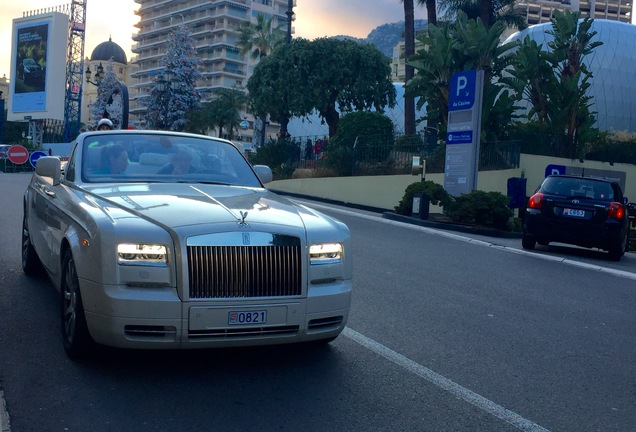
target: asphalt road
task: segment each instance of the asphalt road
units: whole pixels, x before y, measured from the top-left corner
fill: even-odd
[[[29,175],[0,173],[1,206],[0,213],[0,388],[4,393],[12,431],[329,431],[336,430],[359,431],[636,431],[636,348],[633,343],[636,326],[636,254],[630,254],[618,263],[608,262],[600,252],[555,246],[530,254],[520,252],[519,240],[481,238],[385,221],[379,215],[317,203],[311,205],[346,222],[352,230],[355,273],[353,308],[346,331],[327,348],[288,347],[180,352],[134,352],[107,350],[90,362],[72,362],[65,357],[60,341],[56,292],[46,280],[25,278],[20,269],[21,196]]]

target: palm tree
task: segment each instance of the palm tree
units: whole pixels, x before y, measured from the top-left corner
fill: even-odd
[[[406,62],[415,54],[414,45],[415,47],[414,32],[414,0],[402,0],[404,5],[405,27],[404,38],[405,36],[405,50],[404,54],[405,60],[405,83],[407,83],[414,77],[414,68]],[[416,130],[415,125],[415,108],[414,97],[405,93],[404,99],[404,119],[405,135],[410,136],[415,135]]]
[[[259,13],[256,18],[256,23],[246,22],[241,28],[237,45],[240,49],[243,55],[249,53],[252,59],[261,59],[271,53],[273,49],[285,42],[285,31],[278,27],[272,28],[272,18],[267,18],[264,14]]]
[[[405,50],[404,54],[405,60],[405,83],[407,83],[414,77],[414,68],[406,62],[415,54],[414,8],[414,0],[401,0],[404,6],[405,26],[405,30],[404,34],[405,40]],[[404,118],[405,136],[415,135],[416,131],[415,122],[415,104],[413,95],[405,94],[404,98],[405,102],[404,109]],[[429,25],[436,23],[436,5],[435,0],[417,0],[418,6],[426,5]]]
[[[526,18],[524,14],[514,8],[517,0],[440,0],[440,6],[444,13],[444,18],[448,20],[453,20],[459,11],[464,12],[470,20],[480,18],[484,24],[486,28],[490,28],[496,22],[501,22],[508,27],[520,30],[527,28]]]
[[[256,18],[256,23],[246,22],[241,28],[237,45],[243,55],[250,53],[251,58],[260,60],[267,56],[277,47],[285,43],[285,31],[279,27],[272,27],[272,18],[267,18],[264,14],[259,13]],[[267,113],[258,113],[261,117],[262,124],[261,137],[261,143],[265,144],[266,128],[266,121]]]
[[[564,117],[566,139],[561,152],[571,158],[575,158],[581,132],[592,123],[594,114],[589,111],[592,104],[591,96],[587,95],[592,75],[583,61],[584,57],[591,53],[597,47],[603,44],[599,40],[592,41],[597,33],[591,29],[594,20],[588,17],[579,22],[580,12],[563,11],[555,10],[552,21],[552,30],[547,33],[555,38],[546,45],[552,50],[548,58],[562,85],[558,100],[561,110],[559,114]]]
[[[499,45],[500,37],[506,27],[500,22],[487,30],[481,20],[469,20],[464,13],[460,12],[455,23],[444,22],[437,26],[429,26],[428,35],[421,35],[417,38],[427,49],[420,49],[410,62],[417,71],[417,75],[407,84],[407,91],[420,97],[420,105],[428,103],[427,116],[428,124],[433,123],[443,134],[446,130],[448,113],[448,103],[451,78],[455,72],[471,69],[481,69],[485,71],[482,122],[483,138],[490,135],[504,136],[506,132],[504,122],[498,127],[492,127],[494,118],[501,119],[507,117],[509,121],[514,110],[513,100],[507,96],[502,96],[498,85],[492,84],[490,77],[499,78],[507,64],[508,60],[503,54],[512,48],[511,44]]]

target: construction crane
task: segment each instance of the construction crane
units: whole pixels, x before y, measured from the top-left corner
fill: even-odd
[[[82,80],[83,76],[84,62],[85,36],[86,8],[87,0],[71,0],[71,8],[69,18],[69,29],[67,58],[66,89],[64,123],[64,138],[65,142],[70,142],[78,136],[81,120],[81,104],[83,84]]]

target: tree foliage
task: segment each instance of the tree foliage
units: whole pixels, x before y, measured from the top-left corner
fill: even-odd
[[[527,117],[529,121],[534,121],[546,126],[551,137],[550,145],[553,155],[572,159],[578,156],[584,144],[597,136],[597,131],[592,127],[595,121],[595,116],[591,109],[591,96],[587,94],[593,76],[584,61],[585,57],[603,43],[599,41],[592,41],[597,32],[591,31],[592,19],[579,20],[579,12],[555,11],[552,21],[552,29],[548,33],[554,38],[547,43],[547,49],[526,37],[512,58],[509,75],[501,80],[516,93],[518,99],[526,102],[529,106]]]
[[[505,29],[505,25],[498,21],[491,28],[486,28],[481,19],[469,19],[463,12],[459,12],[455,23],[442,23],[438,26],[430,25],[428,34],[418,36],[418,40],[423,43],[425,48],[419,50],[410,62],[416,70],[416,75],[406,86],[407,92],[420,97],[418,107],[422,107],[425,102],[429,104],[426,117],[429,125],[435,125],[444,135],[448,116],[448,104],[451,78],[454,73],[474,69],[479,69],[485,72],[483,96],[482,129],[482,141],[488,141],[508,138],[508,127],[511,123],[516,107],[509,89],[504,87],[499,81],[510,59],[504,54],[512,48],[513,44],[499,44],[500,39]]]
[[[285,42],[285,31],[279,27],[272,27],[272,17],[268,18],[261,12],[256,17],[256,23],[249,22],[245,22],[241,27],[237,45],[241,50],[241,54],[249,54],[252,59],[261,59],[271,53],[274,48]]]
[[[354,163],[381,162],[386,160],[392,148],[394,141],[394,129],[392,121],[385,115],[378,112],[361,111],[348,113],[344,115],[339,124],[337,133],[329,141],[326,152],[326,165],[335,169],[341,175],[351,175],[354,168]]]
[[[470,19],[476,20],[479,18],[483,23],[487,29],[496,23],[501,23],[508,27],[515,28],[519,30],[527,29],[527,25],[524,12],[520,9],[515,9],[516,0],[440,0],[440,7],[443,12],[443,19],[451,21],[457,18],[460,12],[465,14]]]
[[[388,58],[370,44],[361,44],[351,40],[344,40],[321,38],[311,41],[298,38],[274,51],[257,65],[247,85],[253,110],[258,113],[268,113],[275,118],[281,118],[287,109],[291,116],[306,116],[316,111],[328,125],[330,137],[335,135],[340,117],[337,107],[342,111],[365,110],[373,108],[380,111],[387,106],[394,106],[396,93],[390,78],[391,70]]]
[[[142,101],[147,104],[148,110],[146,120],[149,127],[155,129],[179,131],[183,130],[187,122],[186,116],[188,112],[200,106],[201,93],[196,86],[197,80],[203,76],[198,69],[202,63],[194,44],[194,39],[186,27],[182,26],[170,34],[167,44],[167,51],[161,62],[164,68],[158,73],[149,92],[149,97]]]
[[[241,55],[249,53],[252,59],[257,59],[261,60],[266,57],[277,47],[281,45],[285,42],[285,32],[280,28],[274,28],[272,25],[272,18],[267,18],[264,14],[259,13],[256,18],[256,23],[248,22],[244,23],[240,30],[239,38],[236,45],[240,48]],[[256,141],[262,145],[265,144],[266,125],[268,112],[265,108],[260,111],[257,109],[253,111],[260,119],[260,124],[255,123],[255,135]],[[286,109],[281,109],[276,118],[282,118],[286,113]]]

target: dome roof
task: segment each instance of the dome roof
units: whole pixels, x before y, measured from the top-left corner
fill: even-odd
[[[127,60],[126,55],[123,49],[117,44],[113,42],[109,36],[109,40],[98,45],[93,51],[90,58],[91,61],[109,61],[112,57],[114,62],[123,64],[127,64]]]
[[[629,24],[611,20],[595,19],[590,30],[597,33],[591,42],[598,41],[604,43],[593,49],[591,53],[583,59],[593,74],[588,91],[588,95],[593,96],[591,110],[596,112],[597,121],[596,127],[603,131],[621,131],[636,132],[636,81],[633,77],[633,72],[636,68],[636,26]],[[532,26],[527,29],[510,36],[505,42],[521,40],[528,36],[546,49],[547,45],[553,38],[548,32],[553,29],[551,22]]]

